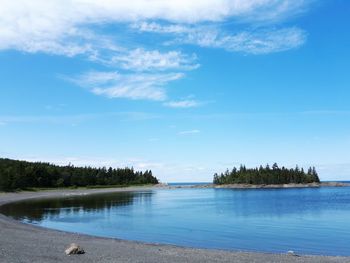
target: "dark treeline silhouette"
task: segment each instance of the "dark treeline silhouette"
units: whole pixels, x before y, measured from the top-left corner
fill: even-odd
[[[133,168],[120,168],[116,169],[110,168],[74,167],[73,165],[59,166],[47,163],[20,161],[0,158],[0,191],[10,191],[18,189],[39,188],[47,188],[79,186],[98,186],[121,185],[158,184],[158,179],[152,175],[152,171],[148,170],[144,172],[138,171],[134,171]]]
[[[297,166],[293,169],[288,169],[284,167],[279,168],[276,163],[271,167],[268,165],[265,167],[260,166],[259,168],[248,169],[242,164],[239,169],[234,168],[230,171],[228,170],[224,173],[214,175],[213,184],[254,184],[258,185],[267,184],[286,184],[293,183],[297,184],[312,183],[319,183],[320,181],[317,173],[315,167],[310,167],[306,173],[302,167],[301,169]]]
[[[19,202],[7,204],[0,207],[0,213],[15,218],[13,219],[21,220],[25,219],[28,222],[33,223],[48,219],[57,219],[61,213],[65,216],[79,213],[80,212],[86,212],[97,213],[104,210],[109,211],[113,208],[132,205],[135,200],[139,201],[148,202],[152,196],[152,192],[124,192],[122,193],[100,194],[96,195],[76,196],[74,198],[68,197],[40,199],[31,199]],[[77,220],[79,220],[78,216]]]

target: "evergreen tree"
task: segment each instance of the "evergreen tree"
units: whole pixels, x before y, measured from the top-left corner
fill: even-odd
[[[295,169],[286,169],[283,165],[282,169],[278,167],[277,163],[274,163],[271,169],[268,163],[264,169],[261,165],[259,168],[248,169],[242,164],[239,169],[234,167],[231,171],[227,170],[219,175],[216,173],[214,174],[213,183],[216,184],[276,184],[301,183],[319,183],[320,181],[317,173],[315,167],[310,167],[306,174],[303,168],[300,169],[297,165]]]
[[[132,168],[117,169],[109,168],[74,167],[72,164],[65,166],[59,166],[46,163],[37,163],[4,159],[0,159],[0,191],[9,191],[19,189],[23,189],[35,187],[47,188],[77,186],[95,186],[99,185],[103,186],[114,185],[158,184],[158,179],[152,175],[152,171],[141,172],[136,171]]]

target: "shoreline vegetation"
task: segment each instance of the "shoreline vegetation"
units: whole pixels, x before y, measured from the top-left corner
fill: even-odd
[[[238,170],[235,166],[231,171],[227,169],[224,173],[218,174],[214,174],[213,183],[215,185],[249,185],[253,186],[266,185],[306,185],[310,184],[310,186],[319,184],[321,183],[316,170],[315,167],[310,167],[306,173],[304,169],[297,166],[294,168],[290,169],[283,167],[280,168],[275,162],[271,168],[267,163],[266,167],[261,166],[257,168],[247,168],[242,164]]]
[[[288,169],[284,167],[279,168],[276,162],[270,169],[270,166],[248,169],[242,164],[239,169],[233,168],[231,171],[227,170],[223,173],[214,175],[213,184],[181,186],[172,186],[162,183],[153,175],[151,170],[141,171],[136,171],[132,168],[108,168],[76,167],[70,164],[66,166],[61,166],[40,162],[31,162],[0,158],[0,192],[31,191],[89,189],[122,188],[133,186],[154,186],[158,188],[170,189],[177,188],[221,188],[244,189],[283,188],[306,188],[329,187],[350,187],[350,183],[336,182],[321,182],[316,171],[315,167],[310,167],[306,173],[303,168]]]
[[[115,169],[111,167],[109,168],[76,167],[70,164],[66,166],[61,166],[40,162],[31,162],[0,158],[0,191],[5,191],[32,190],[45,188],[46,189],[73,188],[85,187],[88,188],[97,188],[120,187],[152,184],[159,184],[158,178],[154,177],[151,170],[141,171],[136,171],[132,168],[119,168]]]

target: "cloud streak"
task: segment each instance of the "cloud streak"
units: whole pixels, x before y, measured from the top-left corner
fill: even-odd
[[[183,54],[182,52],[178,51],[161,52],[157,50],[147,50],[140,48],[136,48],[138,49],[131,50],[123,54],[113,56],[109,61],[106,61],[106,64],[118,66],[126,70],[139,71],[155,71],[178,70],[192,70],[198,68],[200,65],[196,62],[197,58],[195,54],[191,55]]]
[[[304,31],[297,28],[283,28],[285,29],[273,30],[268,30],[260,32],[255,32],[243,31],[236,34],[228,34],[216,31],[217,30],[209,31],[197,31],[179,38],[174,41],[177,42],[187,44],[194,44],[203,47],[221,48],[233,52],[239,52],[257,55],[260,54],[265,54],[284,51],[296,48],[304,44],[306,39],[306,35]]]
[[[200,133],[200,130],[196,129],[192,130],[188,130],[179,132],[178,135],[192,135]]]
[[[220,48],[232,52],[238,52],[256,55],[265,54],[284,51],[302,46],[306,41],[307,35],[305,31],[295,27],[278,29],[272,28],[265,28],[257,30],[245,31],[241,31],[233,33],[226,31],[219,27],[215,26],[198,26],[196,27],[172,25],[162,25],[154,22],[150,23],[143,22],[138,25],[133,25],[133,28],[144,32],[162,34],[171,34],[174,38],[164,43],[167,45],[187,44],[210,48]]]
[[[167,107],[174,108],[191,108],[198,107],[203,104],[195,100],[180,100],[178,101],[169,101],[164,103],[163,105]]]
[[[126,98],[136,100],[145,99],[143,100],[163,101],[167,99],[165,87],[168,83],[183,78],[185,74],[179,73],[137,74],[120,74],[116,72],[99,72],[95,71],[83,74],[75,78],[69,79],[73,82],[89,90],[96,95],[101,95],[110,98]]]

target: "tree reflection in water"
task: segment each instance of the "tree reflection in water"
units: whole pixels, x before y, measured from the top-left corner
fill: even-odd
[[[151,191],[147,192],[127,192],[119,193],[97,194],[73,196],[58,198],[36,199],[7,204],[1,207],[0,208],[0,213],[13,218],[17,220],[21,220],[30,223],[37,223],[44,220],[56,218],[62,215],[77,214],[83,212],[92,212],[107,211],[107,212],[113,208],[132,205],[135,202],[144,202],[149,203],[152,195]]]

